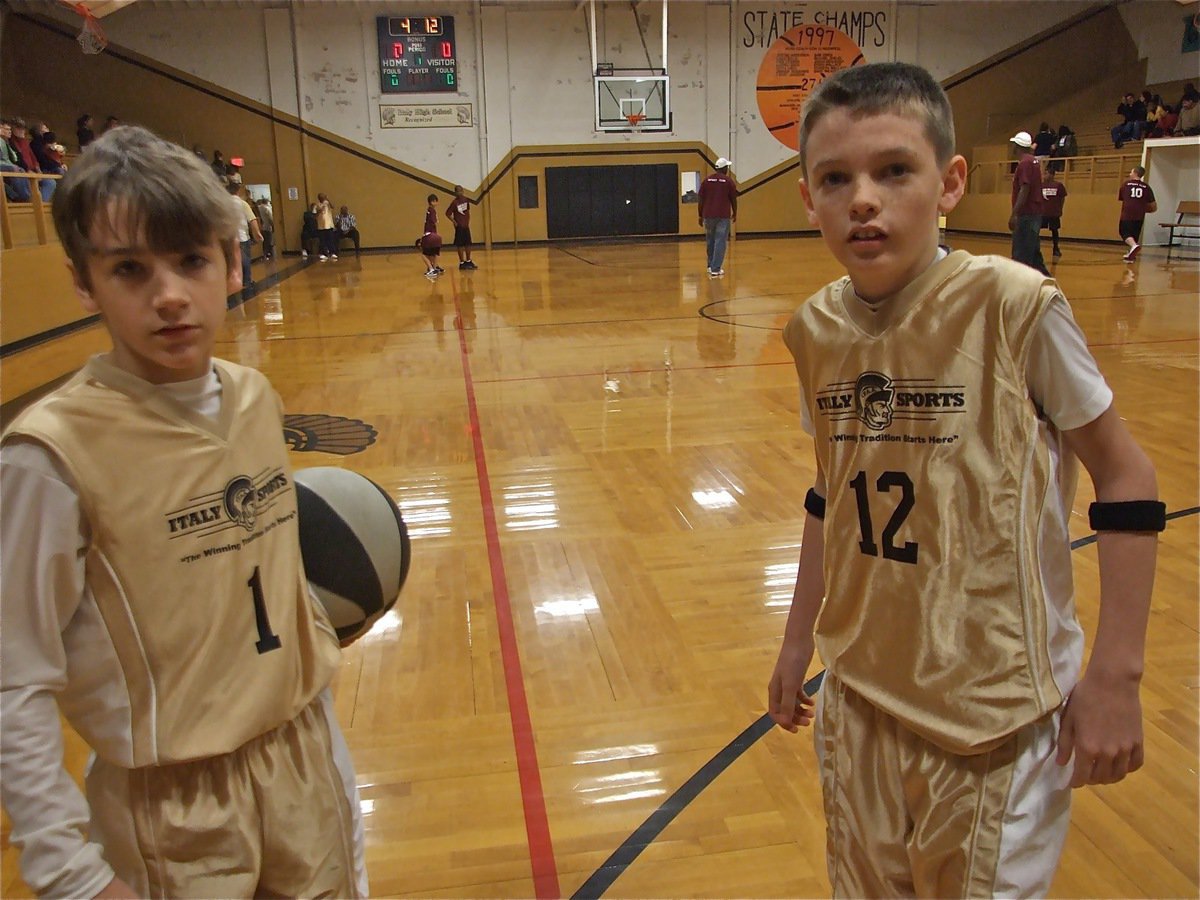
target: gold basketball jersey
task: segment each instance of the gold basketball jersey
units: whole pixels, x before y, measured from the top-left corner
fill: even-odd
[[[785,329],[813,426],[815,449],[828,484],[824,540],[825,601],[815,630],[823,662],[852,688],[918,733],[953,752],[974,753],[991,748],[1021,726],[1056,708],[1065,697],[1060,682],[1076,676],[1078,661],[1050,658],[1079,652],[1070,588],[1069,540],[1063,515],[1043,515],[1050,505],[1071,506],[1075,465],[1029,396],[1024,372],[1032,336],[1057,287],[1032,269],[997,257],[975,257],[959,250],[938,261],[899,294],[875,309],[857,298],[848,278],[831,284],[800,306]]]
[[[265,377],[250,369],[215,360],[223,390],[219,421],[197,415],[154,387],[96,357],[68,383],[18,417],[5,437],[21,434],[45,444],[70,472],[92,534],[85,562],[86,584],[102,617],[124,677],[122,702],[104,710],[99,685],[89,692],[87,660],[71,659],[70,687],[63,694],[64,714],[100,756],[115,764],[160,765],[226,753],[291,719],[329,684],[340,656],[331,627],[312,609],[299,552],[296,498],[283,439],[281,405]]]

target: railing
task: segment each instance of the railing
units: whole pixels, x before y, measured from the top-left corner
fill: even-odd
[[[12,222],[12,208],[31,210],[38,245],[48,244],[50,231],[47,224],[49,213],[47,201],[42,200],[38,182],[45,180],[60,180],[63,176],[25,172],[0,172],[0,179],[24,179],[30,182],[31,199],[28,203],[9,201],[5,191],[0,191],[0,240],[4,249],[13,249],[14,245]]]
[[[1057,158],[1050,160],[1063,166],[1057,177],[1070,189],[1080,193],[1096,193],[1097,180],[1120,183],[1131,168],[1140,164],[1141,154],[1140,148],[1137,153]],[[1017,164],[1015,160],[982,161],[973,165],[968,174],[968,193],[977,194],[1008,193],[1011,188],[1011,180]]]

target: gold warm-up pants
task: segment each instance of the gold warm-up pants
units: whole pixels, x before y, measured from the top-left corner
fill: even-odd
[[[87,776],[87,792],[92,813],[91,834],[119,876],[141,897],[322,897],[357,898],[366,885],[353,775],[340,733],[331,730],[329,701],[325,695],[315,700],[292,720],[223,756],[166,766],[126,769],[96,760]]]
[[[827,824],[827,861],[834,897],[1045,897],[1057,866],[1069,823],[1071,765],[1060,766],[1054,761],[1059,717],[1056,713],[1024,727],[992,751],[968,756],[951,753],[922,738],[861,697],[830,673],[820,690],[815,735]]]

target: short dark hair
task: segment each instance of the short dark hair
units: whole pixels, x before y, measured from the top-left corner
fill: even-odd
[[[1133,167],[1132,171],[1136,173],[1137,177],[1140,178],[1145,177],[1146,169],[1140,165]]]
[[[433,202],[437,201],[438,197],[436,193],[432,193],[427,196],[427,202]]]
[[[893,112],[913,112],[923,117],[926,135],[933,146],[939,165],[948,162],[955,150],[953,114],[946,92],[927,70],[917,65],[897,62],[887,62],[853,66],[836,72],[817,87],[804,104],[801,118],[799,140],[801,170],[807,175],[806,147],[813,129],[823,116],[836,108],[844,108],[854,117]]]
[[[87,260],[93,250],[90,235],[98,219],[111,215],[122,215],[131,233],[143,234],[152,252],[185,252],[216,239],[224,245],[227,259],[232,261],[238,225],[237,211],[211,168],[183,147],[163,139],[142,127],[122,126],[109,131],[88,146],[60,182],[52,198],[52,215],[58,238],[84,285],[90,288]]]

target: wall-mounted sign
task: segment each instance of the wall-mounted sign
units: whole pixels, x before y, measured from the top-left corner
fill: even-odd
[[[776,140],[793,150],[798,150],[800,112],[804,102],[815,87],[829,75],[844,68],[861,64],[866,61],[857,43],[841,30],[831,27],[809,25],[792,28],[776,40],[764,56],[758,75],[756,92],[759,109],[764,124]]]
[[[380,104],[380,123],[382,128],[466,127],[471,127],[473,123],[473,108],[471,103],[451,103],[447,104],[426,104],[404,105]]]

